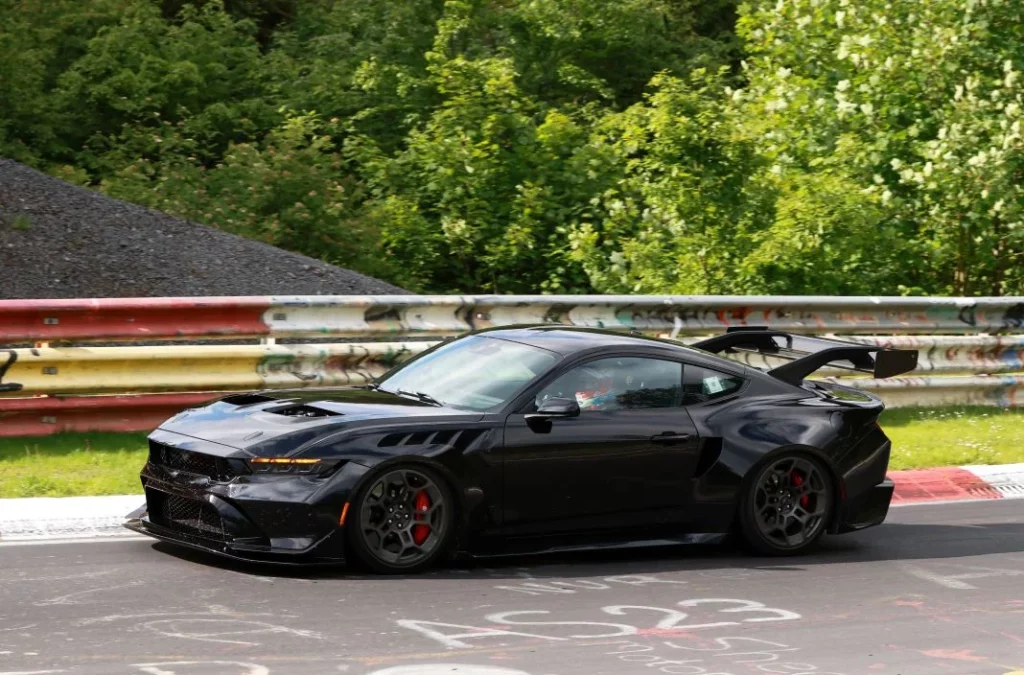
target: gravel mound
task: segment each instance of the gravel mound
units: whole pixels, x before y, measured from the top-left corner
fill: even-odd
[[[55,179],[14,161],[0,158],[0,298],[73,298],[171,296],[406,294],[404,290],[382,281],[262,243],[111,198]]]

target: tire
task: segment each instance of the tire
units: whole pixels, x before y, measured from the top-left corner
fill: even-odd
[[[738,525],[744,543],[756,554],[771,556],[797,555],[809,551],[819,543],[827,528],[834,509],[834,487],[831,475],[821,461],[803,453],[787,452],[775,456],[756,469],[742,496],[739,507]]]
[[[349,550],[359,563],[373,571],[384,574],[416,573],[429,567],[448,553],[455,536],[455,505],[452,493],[444,479],[434,469],[418,464],[406,463],[388,466],[373,473],[358,491],[352,502],[351,516],[345,526]]]

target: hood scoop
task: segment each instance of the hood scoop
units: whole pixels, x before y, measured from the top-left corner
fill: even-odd
[[[288,405],[283,407],[266,409],[265,412],[291,417],[310,418],[319,418],[337,416],[343,415],[341,413],[321,408],[306,404],[298,404],[296,405]]]
[[[221,402],[240,407],[254,405],[279,400],[273,397],[261,394],[238,394],[222,398]]]

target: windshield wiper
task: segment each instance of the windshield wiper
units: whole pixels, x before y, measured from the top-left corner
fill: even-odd
[[[436,407],[442,407],[444,404],[428,394],[421,392],[404,390],[402,389],[397,389],[396,392],[400,395],[410,396],[415,398],[420,401]]]

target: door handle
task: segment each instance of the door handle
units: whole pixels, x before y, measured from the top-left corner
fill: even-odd
[[[667,431],[653,436],[652,436],[650,440],[655,443],[667,444],[682,443],[688,442],[691,438],[691,435],[687,433],[680,433]]]

